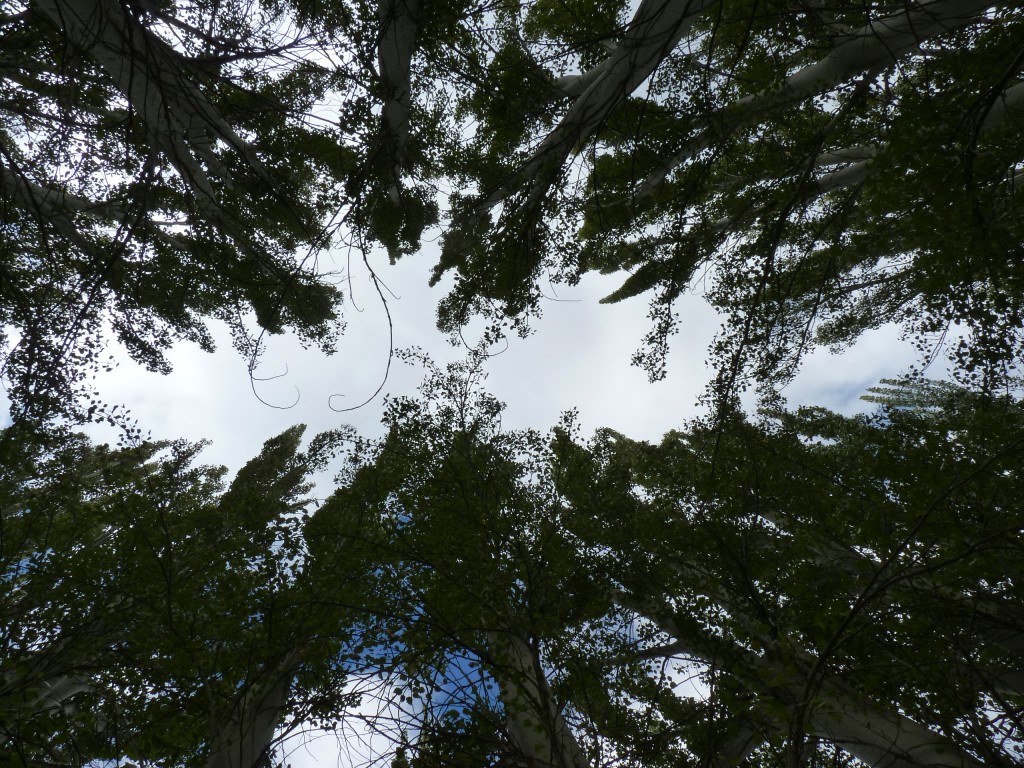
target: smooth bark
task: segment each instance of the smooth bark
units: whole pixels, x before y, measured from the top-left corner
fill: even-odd
[[[517,184],[524,181],[531,186],[529,197],[533,203],[544,195],[550,185],[553,171],[561,167],[572,150],[596,131],[614,108],[639,87],[674,48],[704,10],[718,0],[643,0],[626,30],[621,42],[602,63],[583,75],[561,79],[555,84],[563,90],[579,94],[559,123],[544,139],[512,179],[487,197],[477,209],[484,210],[496,205],[513,193]]]
[[[212,721],[211,749],[206,761],[206,768],[256,768],[271,752],[277,728],[286,709],[295,669],[299,661],[299,652],[293,648],[279,662],[263,669],[239,691],[229,711]]]
[[[381,118],[385,144],[391,166],[392,182],[389,188],[389,195],[395,203],[399,202],[404,161],[410,126],[411,98],[411,62],[418,32],[420,7],[419,0],[380,0],[378,7],[381,29],[378,51],[378,65],[385,92],[385,98]]]
[[[264,176],[262,165],[248,146],[222,118],[187,74],[192,69],[191,62],[143,27],[126,6],[113,0],[37,0],[36,7],[67,35],[69,42],[99,64],[126,98],[145,126],[149,142],[169,161],[200,200],[215,204],[216,196],[206,169],[230,185],[231,177],[213,152],[214,141],[219,139],[243,156],[250,168]]]
[[[746,96],[724,107],[703,121],[701,129],[671,158],[648,176],[637,189],[633,197],[640,199],[651,194],[673,170],[710,146],[724,132],[729,132],[758,123],[769,112],[829,91],[855,77],[894,64],[904,54],[914,49],[927,39],[967,26],[995,4],[991,0],[932,0],[928,2],[908,4],[904,11],[867,24],[835,47],[825,57],[789,76],[778,89],[771,92]]]
[[[619,605],[651,621],[663,631],[676,639],[675,648],[712,666],[728,658],[726,673],[757,694],[761,705],[770,698],[794,712],[803,708],[804,732],[840,747],[854,757],[878,768],[982,768],[983,764],[947,738],[897,712],[884,709],[854,690],[832,679],[820,680],[811,690],[813,701],[807,699],[805,665],[794,659],[782,659],[776,650],[758,656],[725,637],[688,638],[666,608],[654,609],[644,601],[626,593],[619,593],[616,600]],[[756,745],[751,741],[744,747],[747,752]],[[769,638],[764,638],[767,645],[779,646]]]
[[[488,636],[488,650],[495,664],[495,674],[499,683],[499,691],[505,711],[508,731],[518,751],[530,766],[550,768],[589,768],[589,764],[575,737],[554,701],[534,650],[524,636],[514,631],[489,631]]]

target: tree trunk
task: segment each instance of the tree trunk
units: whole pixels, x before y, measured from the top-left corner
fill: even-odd
[[[489,631],[488,636],[488,650],[494,663],[494,672],[499,684],[499,692],[505,711],[508,732],[516,748],[528,765],[537,768],[589,768],[582,750],[554,701],[535,652],[525,637],[514,631]]]

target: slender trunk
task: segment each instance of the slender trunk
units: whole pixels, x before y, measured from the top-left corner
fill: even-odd
[[[378,61],[380,74],[386,94],[381,119],[387,153],[391,163],[392,185],[389,192],[394,202],[399,202],[401,176],[410,126],[411,98],[411,62],[418,30],[420,7],[419,0],[380,0],[378,7],[381,30],[378,48]]]

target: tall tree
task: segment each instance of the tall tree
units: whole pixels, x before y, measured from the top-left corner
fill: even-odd
[[[527,4],[390,0],[331,4],[293,0],[258,3],[41,0],[0,5],[5,50],[0,107],[0,199],[4,250],[0,313],[6,335],[5,370],[18,411],[42,414],[74,408],[109,326],[138,360],[166,370],[163,352],[177,338],[211,345],[206,318],[226,320],[246,353],[257,353],[260,333],[290,329],[328,347],[337,328],[338,291],[318,273],[316,255],[337,235],[358,253],[381,243],[393,259],[418,251],[422,232],[445,215],[444,248],[433,279],[453,270],[456,285],[438,309],[442,328],[455,330],[477,312],[523,324],[541,307],[540,277],[572,282],[591,271],[629,273],[609,302],[650,292],[652,328],[636,360],[658,376],[677,320],[673,303],[697,283],[729,319],[714,348],[722,397],[750,380],[773,383],[790,375],[811,344],[842,346],[867,329],[896,319],[930,357],[944,340],[963,379],[993,387],[1015,368],[1021,353],[1020,133],[1013,128],[1022,106],[1021,11],[1015,4],[957,0],[805,4],[740,0],[645,0],[634,7],[618,0],[541,0]]]
[[[730,320],[714,348],[725,393],[747,380],[773,381],[791,375],[803,351],[813,344],[846,345],[865,329],[897,320],[930,357],[943,339],[962,377],[994,385],[1021,359],[1021,137],[1015,122],[1023,105],[1021,8],[989,1],[918,0],[909,3],[751,2],[744,0],[645,0],[637,4],[599,0],[541,0],[529,3],[462,3],[448,10],[408,3],[381,3],[380,57],[391,94],[383,115],[392,147],[431,142],[443,151],[439,172],[450,180],[450,218],[434,280],[453,270],[456,286],[441,307],[441,326],[454,329],[475,313],[522,318],[541,307],[540,279],[573,282],[588,272],[629,273],[608,302],[650,293],[652,329],[636,360],[660,376],[668,338],[677,326],[673,303],[697,283]],[[436,156],[394,150],[388,169],[404,166],[409,178],[438,173]],[[446,144],[435,141],[439,109],[463,126],[463,140]]]
[[[344,657],[359,624],[344,606],[361,603],[355,593],[364,564],[355,547],[338,547],[336,572],[329,599],[309,582],[300,530],[308,506],[306,473],[318,467],[330,438],[316,440],[307,455],[297,451],[302,428],[294,428],[273,439],[225,488],[222,469],[195,464],[201,446],[181,442],[112,451],[66,433],[35,436],[11,427],[0,436],[2,497],[0,553],[0,751],[20,765],[91,765],[100,760],[128,760],[134,764],[250,768],[269,764],[281,733],[312,721],[327,725],[343,716],[355,700],[345,687]]]
[[[574,438],[571,419],[549,436],[500,430],[500,405],[466,385],[465,372],[435,373],[424,400],[395,400],[388,415],[389,436],[355,461],[349,481],[311,521],[319,538],[339,528],[330,515],[355,510],[385,523],[379,545],[390,587],[376,612],[390,621],[394,664],[403,676],[396,692],[407,713],[406,732],[416,735],[398,761],[421,766],[480,763],[584,768],[591,765],[751,765],[1008,766],[1024,764],[1024,682],[1020,671],[1022,535],[1019,495],[1024,411],[1018,401],[977,396],[953,387],[894,393],[903,404],[851,419],[816,409],[777,413],[756,425],[739,418],[668,434],[660,445],[639,443],[607,430],[585,445]]]
[[[90,370],[103,365],[103,345],[112,333],[136,360],[157,371],[169,369],[163,352],[176,340],[186,339],[212,350],[208,320],[215,317],[231,326],[236,345],[249,356],[258,354],[260,333],[291,331],[329,351],[341,326],[337,317],[341,296],[317,263],[317,255],[332,241],[328,226],[345,198],[339,186],[356,162],[336,123],[317,115],[316,106],[343,88],[344,71],[332,62],[321,35],[287,3],[38,0],[0,3],[0,35],[4,39],[0,98],[0,323],[4,326],[0,362],[16,414],[40,417],[82,409]],[[324,10],[317,19],[322,26],[331,16]]]

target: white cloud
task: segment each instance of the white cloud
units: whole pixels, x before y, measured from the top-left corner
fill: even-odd
[[[365,435],[379,435],[384,394],[413,395],[424,373],[395,359],[385,382],[389,344],[388,322],[383,306],[365,271],[356,271],[344,317],[347,327],[335,355],[326,357],[314,349],[303,349],[293,336],[272,337],[257,374],[264,381],[250,381],[245,360],[232,349],[226,329],[217,328],[218,352],[210,356],[192,345],[179,345],[169,354],[175,369],[168,377],[150,373],[126,359],[98,383],[108,402],[125,404],[154,439],[211,439],[204,460],[234,469],[258,452],[264,441],[296,423],[307,423],[307,435],[349,423]],[[569,409],[577,407],[585,434],[605,425],[638,439],[654,440],[697,413],[696,401],[712,374],[707,364],[707,349],[721,319],[699,296],[688,296],[677,306],[682,326],[673,338],[666,380],[652,384],[630,360],[648,328],[647,303],[643,297],[611,305],[597,304],[622,281],[618,276],[587,276],[577,288],[559,287],[557,296],[545,303],[533,334],[525,339],[514,337],[487,362],[487,389],[507,404],[504,427],[548,429]],[[882,377],[896,375],[916,359],[914,350],[889,326],[865,333],[858,343],[838,357],[820,349],[807,356],[799,376],[783,392],[791,404],[819,404],[849,413],[866,407],[858,398]],[[378,269],[392,295],[388,299],[396,348],[421,347],[442,364],[465,354],[435,328],[435,308],[445,289],[426,287],[434,255],[428,251]],[[112,441],[118,436],[113,429],[99,424],[88,430],[97,439]],[[382,393],[365,406],[343,413],[331,410],[361,405],[384,382]]]

